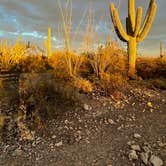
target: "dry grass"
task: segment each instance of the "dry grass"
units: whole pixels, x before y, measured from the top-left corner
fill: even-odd
[[[145,57],[141,57],[143,58],[138,58],[137,61],[137,69],[138,75],[145,79],[153,78],[157,77],[161,77],[163,76],[164,78],[164,73],[166,73],[166,57],[161,58]]]
[[[86,93],[91,93],[93,91],[93,87],[91,82],[85,79],[81,78],[76,78],[74,82],[74,86],[80,91]]]
[[[20,62],[24,56],[26,52],[26,47],[25,43],[21,43],[19,39],[17,40],[16,41],[14,45],[10,45],[7,41],[3,42],[1,40],[0,47],[0,71],[1,73],[6,72],[15,72],[20,70],[19,68]]]

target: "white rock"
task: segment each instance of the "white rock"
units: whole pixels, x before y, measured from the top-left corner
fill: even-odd
[[[63,142],[61,141],[57,143],[56,142],[55,146],[59,147],[63,145]]]
[[[163,161],[158,157],[154,155],[153,154],[150,158],[150,161],[153,166],[162,166],[163,165]]]
[[[141,138],[141,135],[137,133],[135,133],[134,136],[134,138],[138,138],[137,139]]]
[[[56,135],[54,135],[53,134],[52,139],[55,139],[56,137]]]

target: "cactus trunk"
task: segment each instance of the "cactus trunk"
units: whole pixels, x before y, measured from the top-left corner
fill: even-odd
[[[128,52],[129,64],[128,75],[130,78],[134,78],[135,77],[136,69],[135,71],[136,59],[136,49],[137,45],[136,38],[132,37],[131,36],[128,42]]]

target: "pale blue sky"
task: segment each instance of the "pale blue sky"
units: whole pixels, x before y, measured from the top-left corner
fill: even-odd
[[[2,38],[15,39],[21,32],[24,39],[34,42],[41,43],[46,35],[48,26],[51,26],[53,30],[53,38],[54,46],[57,47],[62,45],[62,39],[59,35],[58,30],[62,23],[61,17],[58,5],[57,0],[0,0],[0,36],[2,40]],[[147,55],[159,55],[159,44],[162,40],[166,51],[166,19],[165,21],[166,13],[166,0],[158,0],[157,3],[158,7],[157,10],[157,14],[151,30],[146,40],[139,44],[138,49],[139,53]],[[91,0],[93,5],[92,5],[95,15],[95,25],[98,29],[100,35],[101,33],[101,40],[106,40],[106,37],[110,30],[112,24],[109,13],[109,3],[114,1],[116,5],[117,0]],[[73,30],[78,25],[82,17],[85,10],[89,8],[90,5],[89,0],[73,0]],[[120,10],[120,15],[123,22],[127,14],[127,0],[121,0],[122,2]],[[140,5],[144,7],[143,11],[144,15],[148,6],[149,0],[136,0],[136,6]],[[81,39],[82,35],[85,30],[87,19],[85,17],[79,30],[78,38]],[[63,6],[64,6],[66,0],[60,0]],[[115,37],[113,33],[111,37]]]

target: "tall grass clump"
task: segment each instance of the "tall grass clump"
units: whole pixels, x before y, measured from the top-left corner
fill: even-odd
[[[10,72],[18,72],[20,69],[20,64],[22,59],[23,59],[26,52],[26,44],[22,42],[21,43],[19,38],[13,45],[9,44],[7,40],[5,41],[1,41],[0,44],[0,71],[1,73]]]

